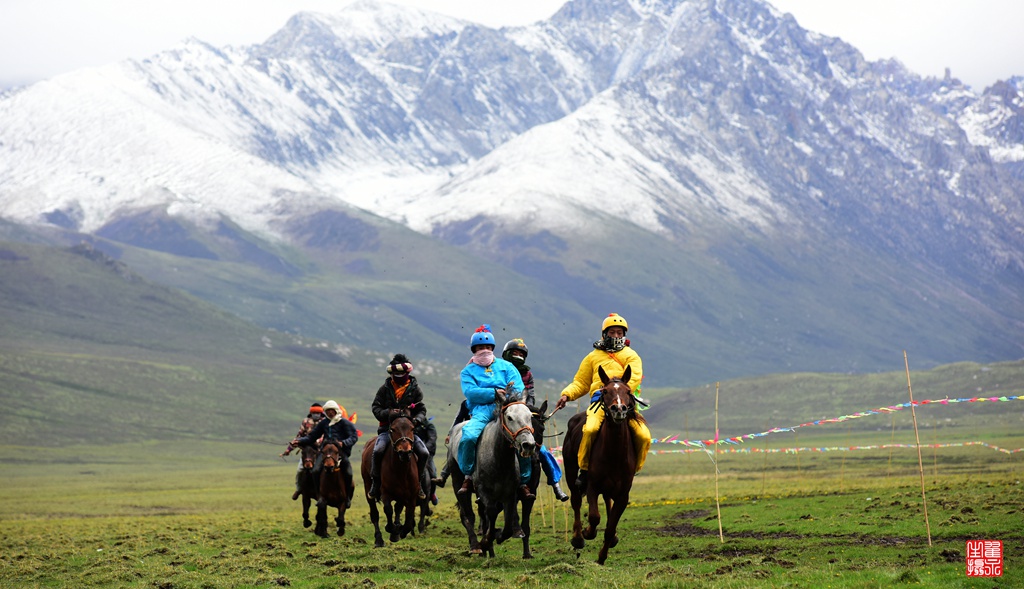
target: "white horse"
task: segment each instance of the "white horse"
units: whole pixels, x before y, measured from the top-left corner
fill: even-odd
[[[500,395],[497,419],[487,424],[477,444],[476,467],[473,477],[475,491],[481,504],[481,537],[478,541],[475,529],[475,517],[470,494],[456,495],[462,522],[467,531],[471,554],[485,553],[489,556],[494,557],[493,546],[496,534],[496,522],[499,511],[505,510],[505,527],[498,542],[518,534],[518,515],[515,508],[520,480],[519,457],[531,457],[538,446],[533,434],[532,413],[523,400],[509,395]],[[460,488],[464,477],[455,460],[462,430],[461,422],[454,427],[449,437],[448,450],[449,469],[452,475],[454,489]]]

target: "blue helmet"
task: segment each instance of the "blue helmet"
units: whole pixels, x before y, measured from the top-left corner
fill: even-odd
[[[495,340],[493,335],[491,332],[489,324],[484,324],[477,328],[471,337],[470,346],[471,351],[475,346],[482,345],[488,345],[495,346]]]

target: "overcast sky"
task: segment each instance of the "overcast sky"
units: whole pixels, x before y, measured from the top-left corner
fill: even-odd
[[[283,25],[291,14],[304,10],[334,13],[350,0],[0,0],[0,88],[32,82],[83,67],[100,65],[128,58],[144,58],[172,46],[192,36],[216,46],[259,43]],[[805,29],[842,38],[862,51],[868,59],[895,57],[911,70],[922,75],[942,76],[946,67],[978,92],[996,80],[1024,74],[1024,0],[775,0],[771,3],[784,12],[791,12]],[[491,26],[527,24],[551,16],[565,0],[517,0],[509,3],[486,0],[390,0],[395,4],[412,5]]]

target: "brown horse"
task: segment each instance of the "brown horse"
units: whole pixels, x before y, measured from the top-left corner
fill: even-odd
[[[586,418],[586,413],[575,414],[569,421],[563,444],[563,458],[567,482],[571,492],[571,503],[574,513],[573,537],[571,543],[579,551],[585,546],[585,539],[595,539],[601,517],[598,508],[598,496],[603,495],[608,520],[603,543],[597,562],[602,565],[606,561],[609,549],[617,545],[616,527],[627,505],[636,469],[637,460],[632,432],[629,425],[630,420],[644,420],[635,410],[636,401],[628,385],[632,369],[628,365],[620,378],[609,378],[602,367],[598,369],[603,386],[598,402],[607,415],[592,445],[587,489],[580,491],[575,486],[578,470],[578,451]],[[588,500],[589,509],[587,530],[582,529],[580,511],[584,493]]]
[[[415,508],[419,499],[420,483],[418,463],[414,451],[413,422],[405,412],[391,419],[387,434],[390,440],[381,461],[381,492],[380,499],[383,504],[386,520],[385,531],[390,533],[390,541],[395,542],[413,532],[415,523]],[[383,547],[384,543],[379,524],[380,516],[375,500],[369,498],[369,489],[372,481],[370,473],[376,436],[365,444],[362,455],[361,472],[364,483],[364,489],[370,509],[370,517],[375,529],[375,547]],[[397,525],[404,512],[403,525]]]
[[[338,526],[337,535],[342,537],[345,532],[345,523],[344,516],[349,500],[349,492],[345,474],[345,459],[340,444],[332,441],[324,444],[321,449],[322,461],[322,469],[320,476],[319,497],[317,503],[316,525],[313,532],[321,537],[327,538],[327,507],[335,507],[338,511],[338,515],[335,520]]]
[[[319,489],[319,479],[314,467],[318,451],[315,446],[306,446],[301,448],[301,454],[302,468],[298,476],[298,485],[302,500],[302,509],[303,525],[306,529],[311,526],[312,522],[309,517],[309,511],[311,504],[317,500]]]

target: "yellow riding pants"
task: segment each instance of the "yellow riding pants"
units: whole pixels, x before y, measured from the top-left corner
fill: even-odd
[[[589,470],[589,460],[594,439],[605,418],[605,412],[601,406],[588,408],[586,421],[584,425],[582,438],[578,453],[578,459],[580,470]],[[629,424],[633,434],[637,455],[636,460],[637,464],[636,471],[638,474],[644,465],[651,443],[651,436],[650,431],[646,424],[638,420],[630,419]]]

